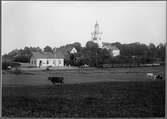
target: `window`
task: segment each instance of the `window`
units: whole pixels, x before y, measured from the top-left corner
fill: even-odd
[[[47,64],[49,64],[49,61],[47,59]]]
[[[53,64],[56,64],[56,60],[53,60]]]
[[[61,64],[61,60],[58,60],[58,64]]]

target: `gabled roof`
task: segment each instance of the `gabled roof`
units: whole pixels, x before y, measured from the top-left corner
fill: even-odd
[[[60,49],[56,49],[55,53],[56,57],[56,58],[61,59],[61,58],[64,59],[65,58],[64,55],[63,51]]]
[[[52,59],[56,58],[54,54],[50,52],[32,52],[32,57],[36,59]]]
[[[116,46],[111,44],[112,43],[103,42],[102,45],[102,47],[107,49],[114,50],[119,50]]]
[[[106,46],[107,45],[111,45],[111,43],[103,42],[101,43]]]
[[[63,55],[62,57],[61,53],[56,52],[58,53],[44,52],[32,52],[33,56],[32,54],[32,58],[39,59],[63,59]]]
[[[110,49],[113,50],[120,50],[115,46],[111,46]]]
[[[73,47],[70,51],[70,53],[77,53],[77,51],[75,47]]]
[[[76,48],[74,46],[70,46],[70,45],[66,47],[63,46],[59,48],[56,48],[54,52],[53,53],[49,52],[32,52],[33,56],[32,54],[32,58],[37,59],[63,59],[68,58],[70,53],[73,48]]]

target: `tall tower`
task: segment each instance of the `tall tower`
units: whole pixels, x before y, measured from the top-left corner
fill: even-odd
[[[99,25],[96,20],[96,24],[94,26],[94,30],[91,34],[92,36],[92,40],[93,42],[98,44],[101,49],[102,47],[102,43],[101,39],[102,31],[101,33],[99,29]]]

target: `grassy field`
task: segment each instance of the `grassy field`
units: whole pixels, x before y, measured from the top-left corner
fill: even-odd
[[[77,69],[71,70],[55,70],[45,71],[47,70],[39,71],[23,71],[21,74],[17,75],[14,74],[9,72],[3,72],[2,79],[3,86],[10,85],[51,85],[51,82],[48,81],[48,77],[51,76],[63,76],[65,81],[65,84],[84,83],[90,82],[105,81],[144,81],[151,80],[146,77],[146,73],[149,72],[164,72],[166,68],[162,67],[139,67],[137,68],[120,68],[102,69],[94,69],[76,70]]]
[[[163,117],[165,114],[165,80],[160,80],[154,81],[150,79],[145,79],[145,73],[153,71],[156,72],[160,72],[164,71],[164,67],[155,67],[153,68],[119,68],[103,70],[86,70],[82,71],[74,70],[69,70],[61,72],[57,71],[41,71],[37,72],[33,71],[29,72],[24,72],[20,75],[16,75],[11,73],[3,73],[3,79],[2,116],[5,117]],[[61,75],[65,77],[65,85],[53,85],[47,80],[47,76],[51,75]]]

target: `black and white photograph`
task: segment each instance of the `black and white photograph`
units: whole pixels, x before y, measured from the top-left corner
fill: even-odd
[[[1,117],[26,118],[115,118],[113,117],[122,118],[165,118],[165,82],[166,26],[166,1],[1,1],[1,63],[2,69],[1,74],[2,92]]]

